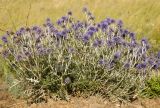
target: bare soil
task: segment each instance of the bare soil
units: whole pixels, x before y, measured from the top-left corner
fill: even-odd
[[[96,96],[97,97],[92,97],[85,99],[84,98],[72,97],[70,101],[69,102],[60,100],[59,101],[55,101],[50,99],[47,103],[33,104],[29,106],[28,106],[24,100],[22,100],[14,99],[11,94],[8,93],[5,85],[1,84],[0,85],[0,108],[160,108],[160,98],[158,99],[140,99],[133,102],[132,103],[122,104],[110,102],[101,98]]]

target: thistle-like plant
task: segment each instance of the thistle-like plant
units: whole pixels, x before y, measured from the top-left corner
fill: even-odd
[[[74,95],[79,92],[83,94],[87,93],[90,95],[99,94],[105,97],[109,97],[111,99],[127,100],[131,100],[139,91],[145,87],[145,81],[150,78],[152,70],[157,71],[159,67],[160,63],[160,53],[156,56],[148,52],[150,46],[147,40],[144,37],[139,43],[136,39],[136,34],[125,29],[121,20],[117,20],[109,18],[107,18],[100,22],[95,23],[95,18],[90,11],[86,8],[84,8],[83,11],[86,16],[86,20],[84,21],[77,20],[72,17],[72,12],[68,12],[67,16],[62,16],[54,25],[48,17],[42,27],[37,26],[29,27],[23,27],[15,32],[8,31],[2,38],[3,44],[0,46],[3,47],[2,56],[4,57],[10,68],[10,73],[14,75],[16,82],[13,86],[21,85],[24,91],[23,92],[25,96],[35,102],[45,99],[44,97],[49,96],[49,97],[56,96],[62,99],[68,99],[68,95]]]

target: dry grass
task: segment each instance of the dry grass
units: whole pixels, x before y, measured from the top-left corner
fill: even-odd
[[[108,16],[110,17],[117,18],[124,20],[126,27],[134,31],[138,34],[138,37],[146,36],[151,39],[154,40],[160,39],[160,1],[158,0],[78,0],[26,0],[0,0],[0,23],[1,33],[2,35],[2,30],[15,29],[21,26],[25,26],[26,24],[31,25],[38,24],[42,24],[47,17],[49,17],[55,20],[66,13],[69,10],[73,10],[75,16],[79,18],[83,18],[81,14],[81,10],[83,6],[87,6],[95,15],[97,19],[96,20],[98,21],[103,19]]]

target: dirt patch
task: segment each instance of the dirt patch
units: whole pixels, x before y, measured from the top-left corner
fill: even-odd
[[[15,99],[7,92],[6,87],[7,86],[1,85],[0,86],[0,108],[160,108],[160,99],[140,99],[133,102],[132,103],[122,104],[110,102],[101,98],[102,97],[95,96],[97,97],[91,97],[86,99],[82,98],[80,98],[72,97],[70,101],[68,102],[62,100],[56,101],[50,99],[47,103],[33,104],[29,106],[28,106],[24,100],[21,100]]]
[[[12,97],[7,91],[7,87],[2,83],[0,85],[0,108],[7,108],[7,105],[12,105],[14,103],[14,99]]]
[[[106,101],[99,99],[101,98],[95,97],[90,97],[89,99],[75,98],[71,98],[73,99],[69,102],[63,101],[56,101],[50,100],[46,103],[36,104],[32,104],[31,106],[27,106],[27,104],[23,101],[15,101],[15,103],[7,105],[8,103],[6,102],[4,106],[0,107],[1,108],[160,108],[160,101],[159,99],[154,100],[150,100],[134,101],[136,102],[121,105],[117,103],[113,103]],[[10,102],[9,100],[8,102]]]

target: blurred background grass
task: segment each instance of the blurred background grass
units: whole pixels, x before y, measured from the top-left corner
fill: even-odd
[[[125,27],[137,33],[138,39],[145,36],[146,37],[151,40],[151,41],[154,45],[158,45],[160,41],[160,0],[0,0],[0,34],[4,34],[3,31],[8,30],[14,30],[22,26],[29,25],[38,25],[42,24],[47,17],[49,17],[54,21],[56,20],[63,15],[66,14],[67,11],[72,10],[75,17],[79,18],[83,18],[81,11],[84,6],[86,6],[93,12],[96,17],[96,21],[99,21],[107,17],[113,17],[111,18],[121,19],[124,21]]]

